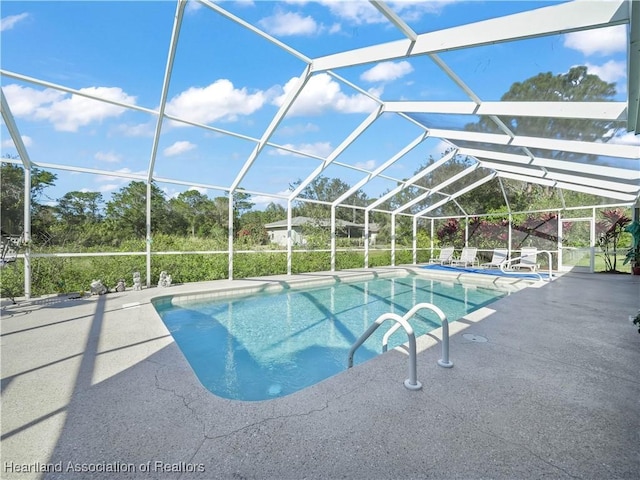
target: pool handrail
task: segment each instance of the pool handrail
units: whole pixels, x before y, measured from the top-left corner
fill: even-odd
[[[442,326],[442,358],[437,361],[438,365],[445,368],[452,368],[454,363],[449,360],[449,323],[447,318],[443,311],[434,304],[424,302],[415,305],[412,309],[408,311],[404,318],[410,318],[422,309],[429,309],[438,315]],[[383,337],[382,346],[383,352],[386,352],[388,348],[388,341],[391,335],[398,330],[400,324],[395,324],[387,331]]]
[[[520,274],[520,272],[515,272],[512,270],[506,270],[504,269],[513,262],[517,260],[521,260],[524,256],[520,256],[506,260],[500,264],[500,269],[503,274],[508,275]],[[553,279],[552,270],[552,252],[545,250],[540,250],[535,253],[538,254],[545,253],[548,257],[548,280],[550,283]],[[532,271],[531,273],[538,276],[541,282],[543,279],[542,275],[536,271]]]
[[[409,378],[404,381],[405,388],[412,390],[418,390],[422,388],[422,384],[417,379],[417,360],[415,332],[407,320],[419,310],[423,308],[427,308],[431,309],[437,313],[443,321],[443,357],[442,361],[446,360],[443,365],[438,361],[441,366],[450,367],[454,365],[448,359],[448,323],[444,314],[439,308],[434,305],[426,303],[421,303],[416,305],[403,316],[393,313],[387,313],[380,315],[352,346],[349,352],[348,361],[348,368],[353,368],[353,359],[355,352],[384,321],[389,320],[393,320],[396,322],[394,331],[402,326],[405,330],[408,336],[409,342]]]
[[[351,347],[348,358],[348,368],[353,368],[353,357],[355,352],[382,323],[387,320],[394,320],[405,329],[409,339],[409,378],[404,381],[405,388],[412,390],[420,390],[423,386],[417,379],[417,372],[416,349],[415,334],[411,326],[406,319],[395,313],[386,313],[379,316]]]

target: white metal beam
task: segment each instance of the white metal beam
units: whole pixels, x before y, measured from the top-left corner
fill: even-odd
[[[479,159],[480,164],[485,168],[499,171],[503,171],[517,173],[534,176],[535,177],[545,177],[545,171],[539,168],[533,167],[529,167],[520,165],[506,164]]]
[[[302,74],[297,80],[296,85],[290,90],[276,114],[263,134],[259,142],[255,147],[231,185],[230,190],[232,192],[236,189],[249,170],[273,133],[284,118],[286,114],[300,94],[310,78],[308,65],[304,70]]]
[[[520,136],[515,136],[511,143],[514,146],[518,146],[550,150],[565,151],[590,155],[601,155],[621,158],[640,159],[640,148],[636,145],[629,145],[568,140],[562,140],[547,138]]]
[[[395,209],[393,212],[394,215],[399,213],[424,200],[433,194],[452,184],[476,170],[480,164],[476,163],[474,164],[439,184],[434,187],[427,192],[415,198],[401,206]]]
[[[365,211],[368,212],[374,209],[378,206],[391,198],[398,193],[407,188],[413,186],[413,184],[437,168],[451,159],[456,155],[457,151],[456,148],[432,164],[419,172],[390,191],[383,195],[366,207]]]
[[[337,206],[363,186],[374,178],[414,148],[424,141],[427,136],[425,132],[415,139],[399,152],[391,158],[381,165],[368,175],[359,181],[343,194],[334,201],[332,205]]]
[[[404,58],[409,55],[427,54],[549,35],[559,34],[588,29],[623,24],[629,21],[629,10],[624,0],[607,2],[570,2],[500,17],[418,35],[414,43],[411,38],[352,50],[313,59],[312,71],[316,72],[363,64]]]
[[[555,187],[557,182],[555,180],[535,177],[518,173],[507,172],[501,171],[497,171],[498,176],[501,178],[523,181],[523,182],[534,183],[540,185],[551,187]]]
[[[382,114],[382,106],[378,106],[337,148],[328,156],[326,160],[311,173],[292,193],[289,198],[293,200],[323,171],[350,145]]]
[[[497,133],[475,132],[471,131],[429,128],[429,136],[441,138],[452,141],[453,140],[459,140],[471,142],[486,143],[501,145],[506,145],[510,143],[512,139],[509,135]]]
[[[6,70],[0,69],[0,74],[6,77],[48,88],[99,101],[107,103],[112,105],[155,115],[159,113],[155,110],[128,103],[115,100],[109,99],[86,92],[56,84]]]
[[[635,185],[624,182],[619,182],[586,176],[575,173],[569,174],[558,172],[554,172],[536,167],[508,164],[479,160],[482,166],[491,169],[503,172],[517,173],[534,177],[552,179],[610,190],[631,193],[637,193],[640,189],[640,185]]]
[[[29,155],[18,128],[16,124],[12,113],[4,94],[4,90],[0,87],[1,109],[1,115],[12,139],[21,161],[25,170],[31,169],[32,165]]]
[[[640,134],[640,2],[636,0],[634,1],[629,1],[630,21],[629,42],[627,72],[628,76],[628,100],[629,120],[627,129],[637,135]]]
[[[535,101],[525,102],[483,102],[479,105],[473,102],[398,101],[385,103],[385,112],[392,112],[438,114],[479,115],[489,116],[528,117],[561,118],[606,120],[615,121],[627,121],[627,106],[625,102],[539,102]]]
[[[499,184],[508,213],[510,214],[512,210],[511,209],[510,203],[503,183],[501,178],[499,176],[498,179]]]
[[[481,161],[485,159],[495,160],[508,163],[528,165],[577,172],[581,174],[587,174],[604,178],[616,178],[634,180],[640,180],[640,168],[631,170],[622,168],[586,163],[580,163],[568,160],[554,159],[550,159],[539,157],[531,158],[527,156],[479,149],[459,148],[459,154],[473,157]]]
[[[576,184],[558,181],[555,187],[567,190],[571,190],[611,199],[618,199],[627,202],[631,202],[637,199],[638,195],[627,194],[616,191],[606,190],[579,185]]]
[[[253,25],[230,13],[211,1],[207,0],[197,0],[202,4],[215,11],[225,17],[244,27],[253,32],[289,53],[300,60],[308,64],[311,64],[311,59],[286,44],[257,28]]]
[[[166,107],[166,103],[177,47],[185,6],[186,8],[186,0],[178,0],[171,37],[169,50],[166,63],[158,114],[155,131],[153,139],[147,175],[147,181],[150,182],[153,180],[153,172],[157,155],[158,144],[162,128],[164,111]]]
[[[439,137],[450,140],[459,140],[473,142],[515,146],[586,154],[599,155],[621,158],[640,159],[640,147],[633,145],[629,145],[568,140],[561,140],[537,137],[517,136],[511,138],[507,135],[490,133],[439,129],[430,129],[428,134],[432,137]]]
[[[582,176],[578,176],[571,174],[566,174],[558,172],[547,172],[545,177],[557,180],[561,182],[572,183],[582,185],[586,187],[592,187],[607,190],[611,190],[623,193],[632,193],[637,195],[640,191],[640,185],[635,185],[622,182],[617,182],[591,178]]]
[[[370,3],[377,9],[403,33],[406,37],[412,41],[416,40],[418,35],[411,27],[394,12],[387,6],[385,2],[374,0],[370,0]]]
[[[538,178],[514,173],[502,172],[496,172],[500,177],[552,187],[562,188],[568,190],[577,191],[582,193],[586,193],[602,197],[621,200],[628,202],[634,201],[637,195],[633,195],[609,190],[590,187],[573,183],[559,181],[549,178]]]
[[[417,213],[416,216],[422,216],[431,211],[450,201],[452,201],[456,198],[484,184],[491,180],[496,176],[495,171],[489,175],[460,190],[444,199],[439,201],[427,208]]]

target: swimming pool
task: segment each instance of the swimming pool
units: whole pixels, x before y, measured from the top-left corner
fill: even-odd
[[[292,289],[276,293],[264,293],[245,298],[185,300],[175,297],[170,301],[154,302],[154,306],[202,384],[214,394],[224,398],[249,401],[265,400],[287,395],[319,382],[346,369],[350,347],[381,314],[390,312],[404,315],[415,303],[428,302],[439,306],[451,322],[509,293],[484,287],[441,282],[414,275],[404,277],[384,278],[299,290]],[[389,323],[380,328],[356,352],[354,364],[362,363],[381,353],[382,336],[393,324]],[[417,337],[439,327],[440,322],[434,313],[423,310],[410,320]],[[391,337],[388,347],[392,348],[407,341],[405,332],[401,329]]]

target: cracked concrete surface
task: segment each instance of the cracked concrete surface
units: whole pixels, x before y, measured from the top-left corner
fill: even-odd
[[[296,279],[281,278],[210,282],[73,300],[51,297],[2,309],[2,479],[70,478],[193,479],[330,479],[463,478],[467,479],[570,478],[589,479],[640,478],[640,381],[636,373],[640,360],[640,336],[626,318],[640,309],[640,276],[569,274],[541,287],[522,290],[493,304],[479,316],[471,314],[452,325],[451,352],[454,369],[436,367],[440,354],[437,333],[419,338],[418,377],[424,389],[413,393],[402,385],[407,373],[407,356],[395,350],[292,395],[264,402],[240,402],[218,398],[203,388],[149,302],[153,296],[249,286],[259,288]],[[61,468],[61,472],[16,472],[15,467],[32,469]],[[462,332],[486,337],[484,344],[464,339]],[[117,472],[78,471],[112,466]],[[305,274],[300,281],[307,282],[315,278]]]

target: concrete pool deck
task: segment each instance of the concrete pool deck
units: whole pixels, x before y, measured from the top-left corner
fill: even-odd
[[[416,392],[404,389],[408,357],[398,350],[390,352],[293,395],[265,402],[242,402],[220,399],[203,388],[150,303],[151,298],[217,289],[235,290],[246,285],[261,289],[269,284],[362,275],[361,271],[208,282],[71,300],[66,297],[41,298],[3,307],[1,323],[2,423],[0,477],[4,479],[68,478],[241,479],[395,479],[400,478],[469,479],[570,478],[595,479],[640,478],[640,335],[627,318],[640,309],[640,276],[568,273],[554,281],[516,292],[452,324],[450,355],[455,367],[448,370],[435,365],[441,354],[436,335],[421,338],[417,375],[424,388]]]

